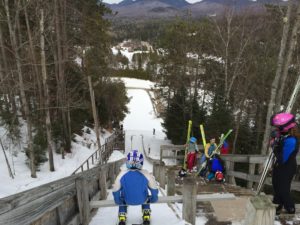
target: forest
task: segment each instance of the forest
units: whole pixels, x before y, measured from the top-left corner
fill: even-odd
[[[183,144],[185,140],[188,120],[192,120],[194,125],[192,134],[200,140],[199,124],[204,124],[208,138],[217,137],[233,128],[234,134],[229,138],[231,153],[252,154],[265,154],[270,132],[269,119],[273,113],[285,110],[299,76],[299,47],[297,43],[300,20],[300,5],[291,0],[287,6],[266,5],[266,13],[255,13],[248,11],[236,14],[234,9],[227,8],[222,15],[198,18],[188,16],[172,19],[126,20],[122,21],[108,19],[112,12],[100,0],[52,0],[48,1],[34,0],[0,0],[0,88],[1,92],[0,105],[0,123],[8,131],[7,136],[16,144],[21,137],[21,128],[25,126],[28,140],[26,151],[32,177],[36,177],[36,169],[40,163],[48,160],[51,172],[55,170],[53,162],[53,150],[63,155],[71,150],[71,144],[74,132],[80,133],[83,126],[87,125],[96,128],[98,138],[101,128],[112,130],[120,125],[128,112],[127,105],[129,101],[124,84],[111,77],[131,77],[150,80],[157,83],[156,96],[163,106],[160,113],[167,136],[174,144]],[[130,66],[130,61],[119,51],[117,55],[112,54],[111,48],[121,42],[130,39],[137,42],[144,41],[152,46],[153,50],[134,54],[132,60],[134,66]],[[299,115],[300,105],[298,99],[293,106],[292,112]],[[99,137],[96,144],[101,145]]]

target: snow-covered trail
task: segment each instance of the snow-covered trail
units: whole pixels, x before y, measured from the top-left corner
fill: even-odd
[[[142,137],[144,141],[144,147],[147,152],[150,147],[151,157],[158,158],[159,154],[159,148],[161,144],[170,143],[165,138],[161,124],[163,119],[156,118],[153,110],[151,101],[148,95],[144,90],[131,89],[126,92],[131,99],[129,105],[128,105],[130,112],[126,117],[124,121],[125,139],[125,147],[126,153],[132,149],[138,149],[139,151],[143,151],[143,146]],[[152,212],[151,223],[157,225],[163,225],[167,224],[178,225],[184,225],[187,223],[181,219],[177,218],[175,214],[167,204],[155,204],[151,206]],[[110,225],[115,225],[118,221],[118,207],[109,207],[105,208],[99,209],[96,215],[91,219],[90,225],[97,225],[101,224]],[[141,211],[140,206],[128,206],[127,224],[140,223],[142,214]],[[144,168],[152,173],[152,164],[145,159]],[[204,224],[202,219],[198,220],[197,224]],[[109,193],[108,199],[112,199],[112,194]],[[155,135],[153,135],[153,127],[155,130]],[[121,169],[125,169],[124,165]],[[177,214],[182,215],[178,211]]]

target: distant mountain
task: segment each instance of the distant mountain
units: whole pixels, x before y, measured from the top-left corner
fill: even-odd
[[[114,11],[118,12],[116,17],[127,18],[157,18],[164,17],[162,18],[172,17],[181,13],[180,8],[178,8],[179,3],[183,1],[181,0],[129,0],[125,0],[115,5],[111,5],[111,9]],[[168,4],[167,2],[172,2],[172,4]],[[188,7],[189,4],[184,5]],[[180,7],[183,8],[184,6]]]
[[[179,8],[184,7],[190,5],[187,1],[183,0],[157,0],[155,1],[160,2],[168,5],[172,7]],[[139,3],[145,4],[153,2],[153,0],[124,0],[117,5],[122,6],[129,6],[135,4],[141,4]]]
[[[264,5],[267,4],[286,4],[286,2],[282,0],[259,0],[255,1],[247,0],[204,0],[202,1],[194,4],[190,6],[186,7],[191,13],[194,16],[217,15],[223,13],[226,9],[230,8],[234,8],[235,9],[237,13],[247,11],[254,13],[261,13],[265,11]]]
[[[192,4],[189,3],[185,0],[124,0],[117,4],[105,4],[109,7],[115,12],[117,12],[116,17],[123,18],[159,18],[161,17],[166,18],[178,16],[186,14],[187,11],[191,12],[192,16],[202,16],[219,14],[223,12],[226,7],[235,8],[237,12],[247,9],[251,10],[254,12],[262,12],[264,9],[264,4],[286,4],[286,2],[282,0],[259,0],[255,1],[249,0],[203,0],[199,2]]]

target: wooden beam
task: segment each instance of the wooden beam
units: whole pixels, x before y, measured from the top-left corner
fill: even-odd
[[[233,194],[228,193],[224,194],[214,193],[216,194],[207,194],[197,195],[197,199],[196,197],[197,202],[200,201],[212,201],[225,200],[235,199],[235,195]],[[183,201],[183,197],[182,195],[179,195],[175,196],[159,196],[158,201],[155,203],[150,203],[153,204],[172,203],[177,202],[181,202]],[[95,208],[110,207],[117,206],[114,202],[113,200],[102,200],[100,201],[91,201],[90,204],[90,208]]]
[[[83,178],[78,178],[80,179],[76,179],[76,180],[77,200],[80,218],[80,221],[82,225],[88,225],[90,220],[90,210],[89,201],[88,186],[86,180]]]

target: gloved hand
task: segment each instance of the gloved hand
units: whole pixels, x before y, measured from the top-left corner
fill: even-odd
[[[158,198],[158,189],[151,189],[150,187],[151,196],[149,196],[149,202],[152,203],[157,202]]]
[[[121,205],[124,204],[124,203],[121,197],[120,192],[121,191],[116,191],[118,192],[112,192],[114,199],[114,200],[117,205]]]
[[[149,198],[148,202],[150,203],[154,203],[157,202],[158,198],[158,196],[154,196],[153,195],[149,196]]]

